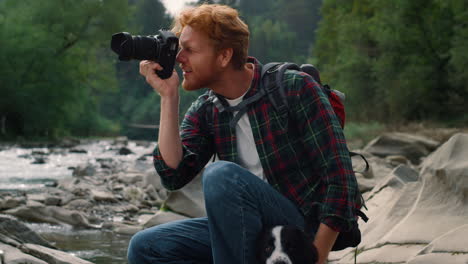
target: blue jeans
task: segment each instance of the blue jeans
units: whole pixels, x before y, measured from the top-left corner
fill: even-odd
[[[203,174],[203,188],[207,217],[176,221],[156,226],[139,232],[132,237],[128,250],[128,258],[129,264],[155,264],[159,263],[172,264],[197,264],[201,263],[230,264],[241,264],[256,263],[255,256],[255,242],[258,234],[264,226],[285,225],[294,225],[302,229],[304,228],[304,218],[296,206],[267,183],[243,168],[231,162],[220,161],[214,163],[206,168]]]

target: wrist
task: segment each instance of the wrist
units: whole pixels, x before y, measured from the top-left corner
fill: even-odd
[[[168,94],[163,94],[165,95],[160,94],[161,100],[161,106],[167,105],[178,106],[179,102],[179,97],[178,93],[170,93]]]

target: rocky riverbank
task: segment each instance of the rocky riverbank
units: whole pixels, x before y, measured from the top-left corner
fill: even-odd
[[[468,134],[454,134],[447,141],[408,133],[389,133],[378,137],[361,150],[355,150],[366,156],[371,166],[369,171],[357,174],[359,185],[367,203],[369,222],[360,224],[364,240],[358,248],[357,263],[468,263],[468,185]],[[8,216],[0,217],[0,225],[10,226],[13,220],[19,228],[22,222],[37,222],[72,226],[78,229],[91,229],[129,235],[145,228],[178,219],[203,216],[205,212],[199,177],[180,191],[168,192],[163,188],[152,166],[151,151],[155,144],[144,142],[128,142],[125,138],[111,141],[79,142],[66,146],[28,149],[21,152],[17,158],[40,167],[49,164],[67,164],[70,175],[46,182],[40,189],[1,192],[0,212]],[[91,263],[59,251],[32,231],[23,227],[17,233],[11,233],[8,228],[0,228],[0,249],[4,251],[5,263],[19,263],[18,259],[28,259],[29,263]],[[355,249],[331,253],[330,259],[331,263],[354,263]],[[358,158],[352,158],[356,171],[363,170],[363,162]],[[73,166],[70,157],[76,159],[81,155],[85,156]],[[4,152],[15,146],[4,146]],[[101,146],[98,152],[95,146]]]

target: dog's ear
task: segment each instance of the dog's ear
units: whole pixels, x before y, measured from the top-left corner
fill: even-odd
[[[271,229],[266,229],[264,228],[257,236],[255,252],[256,252],[256,258],[258,262],[262,264],[266,263],[266,259],[271,255],[272,244]]]

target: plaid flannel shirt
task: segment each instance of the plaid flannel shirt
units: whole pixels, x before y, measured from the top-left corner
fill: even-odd
[[[315,219],[339,232],[348,231],[356,222],[356,214],[358,189],[343,131],[326,95],[318,84],[308,75],[299,71],[287,70],[284,76],[288,104],[289,108],[287,113],[282,115],[275,110],[266,96],[248,107],[247,111],[260,160],[267,180],[275,189],[295,203],[305,216],[316,214]],[[154,151],[154,165],[162,180],[163,185],[170,190],[179,189],[192,180],[204,167],[215,153],[220,159],[238,163],[238,153],[236,149],[236,131],[228,125],[233,116],[231,112],[218,110],[210,100],[209,91],[199,97],[191,106],[187,112],[182,123],[180,132],[183,145],[183,158],[177,169],[172,169],[165,164],[157,145]],[[244,99],[254,95],[260,88],[260,68],[257,60],[249,58],[256,66],[252,84]],[[206,111],[209,106],[212,111]],[[220,97],[221,102],[226,102]]]

